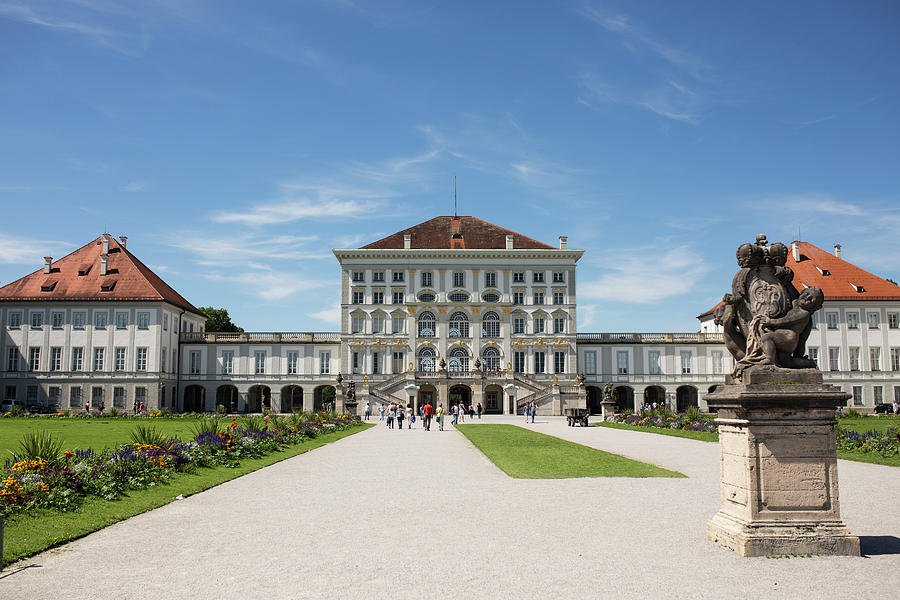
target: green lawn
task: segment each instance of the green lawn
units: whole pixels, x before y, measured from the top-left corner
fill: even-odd
[[[179,494],[187,497],[248,473],[309,451],[374,426],[373,424],[363,424],[346,430],[323,434],[313,439],[261,458],[243,460],[238,468],[221,467],[200,469],[194,474],[181,473],[174,475],[170,483],[155,487],[130,492],[126,497],[116,501],[108,501],[90,496],[77,511],[65,513],[47,510],[11,516],[7,522],[3,554],[4,564],[32,556],[42,551],[68,542],[125,519],[172,502]]]
[[[865,416],[858,418],[842,418],[838,419],[838,426],[846,430],[850,430],[862,433],[873,430],[879,431],[883,431],[890,428],[894,428],[900,431],[900,417],[888,416]]]
[[[19,441],[25,433],[37,431],[49,432],[63,441],[63,450],[70,450],[92,448],[97,451],[116,446],[131,441],[131,432],[137,424],[151,424],[162,432],[185,439],[192,438],[191,429],[198,419],[184,418],[154,418],[132,419],[103,418],[91,419],[46,417],[32,418],[0,418],[0,467],[10,455],[10,450],[18,450]]]
[[[593,426],[604,427],[658,434],[691,439],[708,442],[718,442],[718,434],[709,432],[667,429],[652,427],[645,427],[620,423],[601,422],[593,424]]]
[[[531,431],[514,425],[500,424],[480,424],[476,425],[457,425],[456,429],[461,432],[499,468],[511,477],[538,479],[588,477],[685,477],[682,474],[551,436]]]

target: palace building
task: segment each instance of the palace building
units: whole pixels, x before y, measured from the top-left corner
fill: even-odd
[[[205,316],[128,251],[125,236],[116,241],[107,233],[56,262],[45,256],[43,268],[1,288],[0,390],[5,398],[54,410],[112,407],[129,411],[143,402],[146,408],[210,412],[220,405],[230,412],[314,410],[328,407],[356,411],[361,403],[480,403],[488,414],[520,413],[523,403],[534,401],[543,414],[560,414],[566,407],[586,407],[600,413],[600,388],[611,381],[619,410],[656,402],[681,411],[692,405],[705,409],[704,394],[734,367],[712,309],[700,315],[698,332],[576,332],[576,266],[584,251],[570,248],[564,235],[553,246],[470,216],[439,216],[357,249],[334,249],[341,277],[341,332],[204,332]],[[788,260],[797,290],[818,285],[827,297],[807,344],[810,357],[818,361],[827,381],[852,394],[851,404],[865,410],[900,398],[900,288],[841,259],[839,245],[832,254],[806,242],[795,242]]]

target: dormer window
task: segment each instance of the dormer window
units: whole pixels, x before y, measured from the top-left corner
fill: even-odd
[[[820,273],[823,276],[830,276],[831,274],[829,270],[821,268],[817,266],[816,267],[816,268]]]
[[[112,280],[101,284],[101,292],[109,292],[113,291],[117,282],[117,280]]]
[[[41,292],[52,292],[57,284],[57,281],[51,281],[49,282],[45,282],[41,287]]]
[[[855,285],[857,284],[850,283],[851,287],[858,293],[863,293],[867,290],[861,285]]]
[[[78,272],[78,276],[84,276],[88,275],[92,267],[92,265],[88,264],[79,268]]]

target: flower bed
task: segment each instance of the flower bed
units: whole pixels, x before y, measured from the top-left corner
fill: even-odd
[[[836,433],[837,450],[855,451],[865,453],[875,453],[883,457],[888,458],[900,456],[900,433],[895,427],[880,431],[872,430],[862,433],[838,427]]]
[[[679,430],[698,431],[712,433],[717,433],[717,424],[713,421],[694,415],[651,411],[640,414],[617,414],[607,417],[606,421],[644,427],[650,427]]]
[[[75,510],[89,494],[113,501],[129,491],[164,484],[175,472],[189,472],[198,468],[218,466],[237,467],[241,459],[260,457],[316,437],[323,432],[345,429],[362,423],[357,416],[320,414],[267,418],[257,417],[243,418],[241,423],[210,417],[200,422],[196,435],[187,443],[176,437],[165,439],[150,428],[136,432],[135,441],[100,453],[88,448],[60,453],[56,451],[24,451],[5,463],[3,477],[0,481],[0,512],[10,514],[41,508]]]

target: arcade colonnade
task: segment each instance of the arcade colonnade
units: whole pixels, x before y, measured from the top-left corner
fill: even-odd
[[[636,384],[628,382],[614,384],[613,392],[616,403],[617,411],[632,410],[636,412],[640,410],[641,403],[663,405],[671,411],[684,412],[691,406],[707,410],[703,396],[712,390],[713,385],[705,386],[700,383],[670,383]],[[587,398],[587,407],[591,414],[601,414],[600,403],[602,399],[603,385],[590,383],[585,386]]]
[[[300,383],[264,382],[240,382],[226,381],[202,382],[195,381],[184,384],[182,392],[182,412],[213,412],[220,405],[229,413],[257,413],[266,410],[278,413],[287,413],[301,410],[310,411],[335,410],[335,386],[329,382],[317,382],[313,381]]]

